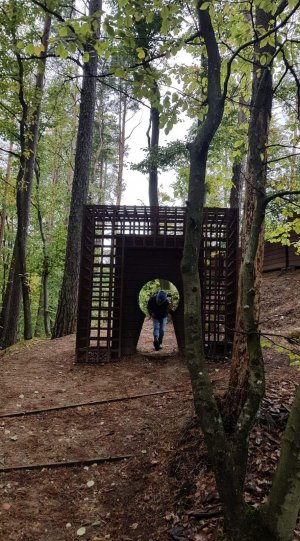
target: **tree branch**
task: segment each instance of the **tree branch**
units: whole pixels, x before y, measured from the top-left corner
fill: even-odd
[[[13,151],[0,147],[0,151],[7,153],[15,157],[20,158],[20,154],[17,153]]]
[[[287,195],[300,195],[300,190],[291,191],[287,190],[283,191],[281,191],[273,194],[267,195],[265,198],[265,206],[267,206],[270,202],[271,201],[277,198],[277,197],[282,198]]]
[[[300,1],[298,1],[294,7],[286,17],[283,21],[282,21],[276,26],[266,32],[262,35],[247,42],[241,45],[235,52],[229,60],[227,67],[227,72],[224,83],[223,92],[223,100],[225,100],[228,88],[229,79],[231,74],[231,67],[234,60],[240,53],[243,50],[255,44],[260,42],[270,35],[276,32],[281,28],[286,25],[289,20],[298,9],[300,5]],[[285,1],[281,3],[280,8],[278,8],[278,15],[286,8],[287,2]]]

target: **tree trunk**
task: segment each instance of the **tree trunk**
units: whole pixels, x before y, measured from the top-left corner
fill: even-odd
[[[208,56],[208,111],[205,119],[199,128],[195,139],[190,146],[190,172],[184,247],[181,265],[184,293],[185,352],[192,385],[195,409],[203,431],[209,455],[212,463],[217,485],[224,511],[225,526],[231,540],[236,539],[233,532],[240,531],[241,525],[241,517],[245,506],[234,461],[235,457],[232,451],[232,442],[227,441],[220,413],[214,395],[205,360],[203,340],[201,305],[201,289],[198,268],[200,245],[202,234],[202,223],[203,207],[205,196],[205,182],[207,159],[210,144],[221,122],[224,109],[224,101],[221,91],[220,75],[221,71],[221,62],[218,48],[208,9],[201,9],[202,1],[198,5],[199,26],[205,43]]]
[[[244,159],[240,157],[238,160],[234,161],[232,168],[232,186],[230,192],[230,197],[229,202],[230,208],[239,208],[239,215],[240,215],[243,185],[243,173]],[[246,123],[247,119],[243,109],[245,105],[240,99],[239,107],[238,116],[238,125]]]
[[[19,275],[19,261],[17,244],[15,240],[7,281],[5,291],[3,298],[3,302],[0,319],[0,323],[1,341],[0,339],[1,348],[5,349],[17,341],[17,335],[18,317],[20,306],[21,285]]]
[[[50,271],[49,268],[49,258],[48,253],[47,242],[46,237],[44,231],[42,215],[40,204],[40,173],[37,165],[35,169],[36,175],[36,182],[37,204],[37,208],[38,220],[42,243],[43,257],[43,267],[41,283],[41,288],[42,302],[39,303],[42,307],[43,322],[45,335],[49,337],[51,333],[50,328],[49,310],[48,301],[48,279]],[[40,305],[39,308],[40,311]]]
[[[249,148],[246,175],[244,217],[242,236],[242,264],[239,278],[238,291],[237,311],[230,377],[229,387],[230,391],[226,395],[224,401],[224,412],[228,419],[228,423],[234,425],[247,397],[247,386],[250,367],[244,325],[244,289],[243,266],[257,203],[257,191],[265,190],[267,173],[266,162],[266,148],[268,140],[269,128],[272,106],[272,73],[269,67],[260,66],[261,55],[267,53],[273,55],[275,47],[268,44],[263,47],[256,43],[255,48],[255,63],[254,67],[249,134]],[[255,319],[257,326],[259,320],[260,288],[263,258],[264,234],[262,226],[253,268],[255,296]],[[272,15],[257,8],[256,25],[263,27],[266,32],[274,24]]]
[[[6,172],[4,184],[4,191],[3,195],[1,212],[0,221],[0,260],[1,260],[4,238],[5,229],[6,215],[7,196],[8,192],[8,186],[10,182],[11,178],[11,170],[12,158],[13,144],[14,143],[10,142],[8,155],[7,162]]]
[[[97,100],[97,106],[96,117],[98,125],[98,131],[99,143],[94,154],[92,162],[92,171],[91,182],[95,184],[97,183],[97,171],[99,167],[99,171],[98,180],[100,191],[102,191],[103,169],[103,158],[102,154],[104,149],[104,108],[103,89],[101,85],[98,95],[99,95],[99,103]],[[100,159],[100,169],[99,166],[99,157]]]
[[[244,183],[243,181],[244,173],[243,175],[244,163],[245,160],[240,156],[238,159],[234,161],[232,168],[232,186],[230,192],[230,198],[229,200],[230,208],[239,208],[239,217],[241,215],[242,192]],[[239,101],[238,118],[238,127],[247,122],[247,118],[244,111],[245,107],[249,108],[249,102],[245,102],[241,97]],[[243,12],[243,15],[246,21],[248,21],[250,28],[251,22],[251,17],[249,12],[246,8]]]
[[[157,105],[160,100],[160,94],[158,86],[155,80],[153,84],[153,89],[154,99],[151,104],[149,129],[147,133],[148,141],[148,146],[150,158],[149,177],[149,202],[150,206],[159,206],[158,197],[158,172],[157,163],[156,152],[158,148],[159,141],[160,121],[160,114]],[[151,135],[148,134],[151,129]]]
[[[18,65],[19,98],[22,110],[22,118],[20,124],[20,145],[21,149],[20,164],[17,180],[16,192],[18,224],[13,258],[11,264],[10,275],[1,316],[2,324],[2,330],[1,343],[2,347],[6,347],[16,342],[20,302],[20,286],[22,291],[24,316],[24,339],[32,338],[30,299],[30,294],[26,266],[26,246],[30,211],[32,184],[38,139],[41,102],[44,84],[46,60],[51,26],[51,16],[46,13],[42,41],[45,49],[40,55],[33,102],[31,112],[25,98],[23,62],[19,53],[15,53]]]
[[[294,529],[298,515],[300,504],[300,387],[298,387],[292,410],[284,433],[279,462],[276,471],[273,481],[269,500],[266,506],[262,511],[263,515],[271,530],[278,536],[280,541],[292,541]]]
[[[39,302],[36,321],[34,335],[35,337],[39,337],[43,336],[44,332],[44,317],[43,296],[43,283],[41,279]]]
[[[118,149],[118,171],[117,176],[116,199],[116,205],[120,205],[123,189],[123,174],[124,166],[125,144],[125,130],[126,126],[127,106],[127,96],[120,94],[119,101],[119,126]]]
[[[206,47],[208,59],[208,111],[203,124],[199,127],[197,136],[190,146],[190,175],[185,237],[183,257],[181,265],[184,293],[186,357],[191,379],[195,408],[204,435],[224,513],[224,527],[228,541],[277,541],[259,511],[246,505],[243,496],[243,488],[247,462],[249,433],[264,390],[263,371],[263,362],[254,310],[255,305],[253,272],[255,255],[258,249],[260,233],[265,211],[264,191],[262,191],[262,199],[256,206],[252,224],[250,241],[246,250],[243,280],[245,284],[243,292],[244,324],[250,360],[250,376],[248,380],[248,393],[239,417],[239,422],[231,432],[227,431],[214,395],[205,360],[202,332],[201,303],[201,290],[198,269],[199,250],[202,233],[202,213],[205,194],[205,180],[207,157],[210,144],[222,118],[224,107],[224,97],[221,93],[220,82],[221,65],[219,52],[208,9],[201,9],[204,0],[198,3],[199,26]],[[265,117],[269,118],[269,85],[271,81],[270,71],[266,69],[262,76],[264,92],[259,93],[255,103],[257,127],[256,150],[251,146],[253,175],[256,186],[260,186],[265,177],[265,156],[261,156],[263,147]]]
[[[87,199],[91,158],[96,92],[96,81],[98,58],[94,49],[89,44],[87,48],[90,55],[89,60],[84,66],[80,105],[79,120],[75,159],[75,166],[73,182],[68,229],[65,265],[62,285],[60,293],[56,318],[52,334],[52,338],[60,337],[75,332],[77,309],[77,302],[80,262],[80,251],[83,214],[83,207]],[[90,16],[102,10],[102,0],[90,0],[89,11]],[[99,25],[94,34],[96,40],[99,36]],[[95,17],[99,24],[99,14]]]
[[[9,250],[5,251],[3,251],[2,256],[3,272],[2,276],[1,295],[1,306],[0,315],[1,315],[3,303],[4,301],[5,292],[7,279],[7,275],[9,271],[10,263],[10,257]],[[5,236],[4,238],[3,245],[5,245],[11,252],[12,244],[10,240],[9,239],[7,235],[7,239]],[[6,220],[6,229],[5,227],[6,233],[9,229],[9,220],[7,215]],[[1,335],[1,328],[0,330],[0,337]],[[12,225],[12,230],[13,228],[13,223]]]

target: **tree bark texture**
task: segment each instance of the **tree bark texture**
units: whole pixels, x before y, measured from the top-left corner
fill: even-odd
[[[2,329],[1,340],[2,347],[6,347],[15,343],[17,336],[17,329],[19,316],[20,298],[20,292],[22,290],[24,318],[24,339],[32,338],[31,314],[30,305],[30,293],[26,268],[26,246],[30,212],[32,186],[38,138],[41,103],[44,84],[46,60],[51,26],[51,16],[46,13],[42,41],[45,50],[40,54],[32,107],[28,106],[25,98],[23,62],[19,53],[16,53],[18,68],[19,98],[22,111],[22,116],[20,124],[20,165],[17,177],[16,194],[18,224],[15,245],[3,308],[1,316]]]
[[[149,202],[150,206],[159,206],[158,195],[158,174],[157,159],[155,154],[158,148],[159,143],[160,123],[160,114],[157,105],[160,100],[160,94],[157,82],[154,79],[153,86],[153,92],[154,98],[151,104],[150,115],[149,131],[147,132],[148,140],[148,147],[150,156],[149,179]]]
[[[252,119],[252,130],[256,121],[256,139],[250,142],[251,166],[255,188],[261,190],[261,199],[255,207],[250,238],[245,255],[243,299],[241,305],[244,311],[244,324],[250,360],[250,376],[248,380],[248,393],[238,420],[231,431],[228,431],[214,395],[207,369],[203,346],[201,308],[201,290],[198,269],[199,250],[202,232],[202,212],[205,195],[205,180],[207,157],[210,144],[222,118],[224,107],[224,97],[221,92],[220,80],[221,64],[218,47],[208,10],[201,10],[202,2],[198,4],[199,27],[206,46],[208,62],[208,110],[205,120],[199,127],[197,136],[190,146],[190,174],[184,250],[181,266],[184,291],[186,357],[192,384],[195,409],[204,435],[224,513],[224,523],[227,539],[231,541],[277,541],[259,511],[248,506],[244,501],[243,490],[247,462],[249,433],[264,390],[263,363],[255,315],[254,278],[254,263],[259,244],[260,234],[265,212],[264,186],[265,178],[265,122],[269,123],[271,76],[269,69],[264,70],[260,83],[262,92],[257,94],[255,104],[255,115]],[[258,142],[259,146],[256,152],[252,146]]]
[[[120,94],[119,99],[119,126],[118,149],[118,172],[117,176],[116,197],[116,205],[120,205],[122,196],[123,188],[123,175],[124,167],[125,145],[125,131],[126,127],[127,105],[127,96]]]
[[[87,49],[90,55],[89,61],[83,67],[83,79],[81,93],[78,131],[75,158],[75,164],[69,217],[65,263],[63,279],[59,297],[58,307],[52,335],[52,339],[73,333],[76,325],[78,289],[80,264],[81,235],[83,215],[83,207],[87,199],[91,161],[92,144],[96,95],[96,80],[98,59],[92,44],[88,44]],[[102,0],[90,0],[89,7],[89,17],[97,12],[95,19],[98,23],[98,27],[94,34],[94,39],[99,38],[99,17],[98,13],[102,7]]]
[[[237,311],[229,387],[224,403],[224,410],[230,424],[236,422],[242,407],[247,397],[247,386],[250,370],[244,322],[244,271],[245,255],[248,247],[250,233],[255,213],[259,193],[264,194],[267,176],[266,159],[267,159],[266,148],[267,147],[272,106],[272,77],[271,68],[260,65],[261,55],[267,53],[272,56],[275,50],[274,46],[267,45],[262,48],[257,42],[254,53],[255,63],[254,67],[251,106],[251,113],[249,131],[249,147],[246,172],[245,187],[244,219],[242,230],[242,261],[238,287]],[[258,248],[255,254],[255,260],[251,262],[253,266],[255,295],[254,302],[255,321],[257,326],[259,321],[260,292],[263,258],[263,225],[259,237]],[[274,22],[271,14],[265,13],[262,9],[257,9],[256,25],[262,27],[267,31]]]
[[[220,75],[221,69],[221,61],[215,36],[208,10],[200,10],[203,2],[199,2],[199,25],[206,47],[208,58],[208,109],[206,117],[190,147],[190,172],[186,224],[186,230],[183,255],[181,266],[184,292],[185,348],[186,357],[192,385],[195,409],[203,431],[209,455],[212,463],[218,489],[223,506],[226,530],[238,530],[244,508],[244,504],[239,480],[235,473],[233,446],[232,442],[226,439],[221,416],[214,395],[207,369],[203,344],[201,308],[201,291],[198,264],[200,245],[202,233],[202,218],[205,193],[205,181],[207,158],[210,144],[221,122],[224,109],[224,101],[221,91]]]
[[[152,164],[149,171],[149,202],[150,206],[159,206],[158,197],[158,169],[156,164]],[[158,148],[159,140],[159,131],[160,117],[159,112],[155,107],[151,106],[150,119],[151,117],[151,135],[150,150],[154,150]]]
[[[9,148],[6,171],[4,189],[3,195],[1,212],[0,219],[0,261],[1,259],[4,240],[5,229],[6,217],[6,212],[7,200],[8,188],[11,178],[12,153],[13,149],[13,145],[14,144],[10,143]]]
[[[230,191],[230,195],[229,204],[230,208],[239,208],[239,216],[241,213],[242,193],[243,189],[244,167],[244,159],[239,157],[239,160],[235,161],[232,167],[232,186]],[[238,121],[238,125],[248,122],[247,121],[243,108],[244,103],[240,102],[239,104]]]
[[[40,171],[37,165],[35,169],[36,175],[36,186],[37,204],[37,208],[38,220],[42,243],[43,261],[43,267],[41,281],[41,293],[42,299],[40,299],[39,308],[39,313],[41,309],[43,322],[44,332],[46,336],[50,336],[51,332],[50,327],[49,308],[48,297],[48,280],[50,272],[48,250],[46,237],[44,232],[43,219],[41,210],[40,199]]]
[[[244,181],[244,164],[245,160],[241,157],[233,163],[232,170],[232,185],[230,193],[230,198],[229,202],[230,208],[239,208],[239,216],[241,216],[242,193],[243,189]],[[244,109],[245,107],[249,108],[249,101],[245,102],[241,97],[239,101],[238,117],[237,121],[239,126],[247,122],[247,120]],[[243,15],[246,21],[248,21],[250,27],[251,21],[251,17],[249,12],[246,8],[243,12]]]
[[[300,387],[298,387],[292,410],[284,433],[279,462],[276,471],[273,481],[269,500],[263,512],[264,517],[270,528],[280,541],[292,541],[295,526],[299,511],[300,503]]]

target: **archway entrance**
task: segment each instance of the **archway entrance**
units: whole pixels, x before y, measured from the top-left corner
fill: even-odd
[[[136,301],[145,283],[154,280],[158,276],[167,277],[172,283],[176,285],[180,298],[183,298],[183,290],[180,269],[180,263],[182,256],[182,248],[168,248],[124,247],[123,282],[122,309],[120,316],[123,322],[123,326],[121,342],[121,349],[124,355],[135,353],[138,341],[144,321],[144,314]],[[180,303],[177,310],[174,315],[173,321],[178,347],[181,352],[184,348],[183,333],[183,303]]]
[[[176,311],[180,303],[180,298],[179,291],[173,283],[164,278],[158,278],[146,283],[139,292],[138,301],[138,305],[144,316],[143,326],[140,334],[137,346],[137,352],[144,354],[155,353],[153,342],[153,323],[148,313],[147,306],[150,297],[156,294],[159,290],[163,289],[167,294],[170,300],[173,314],[169,316],[163,342],[163,354],[168,355],[179,351],[173,322],[174,316],[176,319]]]
[[[144,318],[136,300],[143,285],[157,277],[165,277],[176,285],[181,299],[183,300],[183,290],[180,269],[184,239],[186,209],[179,207],[120,207],[104,206],[86,206],[84,216],[78,307],[76,350],[77,362],[99,362],[124,355],[135,353]],[[205,208],[203,216],[203,235],[198,263],[202,286],[202,313],[204,325],[204,342],[208,355],[221,358],[227,356],[231,351],[235,318],[238,249],[238,209],[227,209]],[[183,301],[174,316],[174,326],[179,349],[184,351]]]

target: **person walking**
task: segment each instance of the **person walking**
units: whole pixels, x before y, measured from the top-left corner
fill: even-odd
[[[160,290],[156,295],[151,296],[147,304],[147,308],[153,322],[153,333],[154,339],[153,344],[156,351],[162,349],[162,344],[165,330],[168,319],[168,315],[172,310],[171,302],[170,298],[164,290]]]

